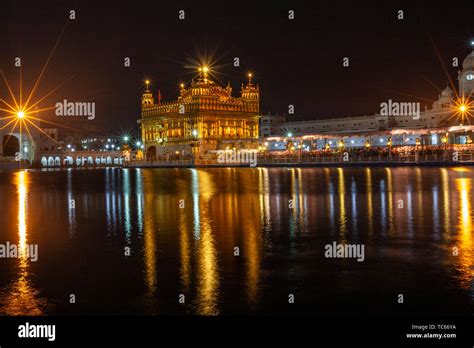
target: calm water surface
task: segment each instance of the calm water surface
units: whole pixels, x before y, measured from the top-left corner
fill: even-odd
[[[39,255],[37,263],[24,258],[0,259],[0,315],[92,314],[190,314],[213,315],[240,314],[270,314],[347,315],[472,314],[474,293],[473,286],[473,208],[474,168],[395,168],[299,168],[139,169],[102,169],[0,172],[0,243],[37,244]],[[324,258],[324,246],[333,243],[365,243],[365,260]],[[405,304],[397,304],[397,294],[404,294]],[[288,294],[295,294],[295,304],[288,304]],[[70,294],[75,294],[76,304],[69,304]],[[179,303],[179,294],[185,295],[185,304]],[[241,255],[234,255],[237,246]]]

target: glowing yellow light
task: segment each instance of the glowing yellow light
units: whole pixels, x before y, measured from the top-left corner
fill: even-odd
[[[204,65],[203,70],[206,74],[209,70],[210,69],[206,66],[205,67]]]
[[[147,80],[145,81],[146,85],[149,85],[151,83],[149,82],[151,81]]]
[[[180,85],[181,88],[184,88],[184,84],[182,82]]]
[[[248,73],[248,77],[251,78],[253,76],[252,73]]]
[[[23,119],[25,117],[25,113],[23,111],[19,111],[17,114],[17,116],[19,119]]]
[[[465,112],[467,109],[466,105],[462,104],[464,105],[460,105],[459,109],[461,112]]]

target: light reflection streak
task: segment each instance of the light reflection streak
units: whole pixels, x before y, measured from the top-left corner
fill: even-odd
[[[387,185],[388,207],[388,218],[389,234],[392,234],[394,230],[394,216],[393,197],[393,193],[394,187],[393,189],[392,169],[390,168],[385,168],[385,169],[387,176]]]
[[[131,233],[131,223],[130,200],[130,176],[129,174],[130,170],[126,168],[122,170],[123,174],[123,182],[124,206],[124,224],[126,239],[127,243],[130,243]]]
[[[409,237],[412,238],[414,233],[414,229],[413,210],[413,206],[412,189],[410,185],[408,185],[407,190],[407,228],[408,226],[407,231]]]
[[[142,173],[141,169],[136,169],[136,192],[137,210],[137,214],[138,232],[140,236],[143,232],[143,192],[143,184]]]
[[[382,227],[381,232],[384,233],[386,232],[387,224],[387,217],[386,196],[385,198],[386,192],[386,187],[385,180],[381,180],[380,183],[380,202],[381,206],[380,210],[381,218],[381,225]]]
[[[193,203],[194,225],[193,229],[194,233],[194,237],[197,241],[200,239],[201,227],[200,221],[199,192],[200,188],[199,185],[199,177],[197,169],[191,169],[191,178]]]
[[[443,199],[443,211],[444,231],[445,239],[449,237],[450,233],[451,221],[450,198],[449,179],[448,170],[445,168],[441,168],[440,171],[441,171]]]
[[[457,240],[459,244],[459,263],[458,267],[460,274],[460,280],[463,287],[471,292],[471,299],[474,298],[473,277],[474,255],[474,249],[472,243],[473,223],[472,200],[472,193],[473,187],[471,178],[462,177],[464,178],[456,178],[456,186],[459,196],[458,229],[458,233]]]
[[[150,171],[143,171],[144,189],[145,195],[144,202],[146,209],[144,209],[144,253],[145,275],[145,281],[147,292],[147,296],[152,299],[155,295],[157,288],[157,260],[156,253],[155,216],[153,208],[155,206],[155,202],[153,179],[154,173]]]
[[[328,168],[324,168],[324,172],[326,181],[326,185],[328,188],[328,210],[330,225],[331,232],[334,232],[335,228],[335,219],[334,192],[334,185],[332,182],[330,175],[330,171]]]
[[[194,170],[198,183],[197,187],[200,191],[193,191],[193,196],[197,195],[200,199],[200,226],[200,238],[197,247],[197,312],[201,315],[219,315],[219,310],[218,302],[219,294],[219,279],[217,259],[217,252],[210,220],[209,203],[216,190],[213,183],[213,179],[210,174],[202,170]],[[194,185],[193,189],[197,188]]]
[[[352,220],[352,230],[354,235],[358,235],[358,227],[357,206],[357,187],[356,182],[354,177],[352,177],[351,188],[351,192]]]
[[[73,238],[76,230],[76,204],[73,192],[73,182],[72,178],[73,174],[71,169],[68,169],[67,174],[67,195],[68,203],[67,201],[68,207],[68,220],[69,234],[69,238]]]
[[[344,243],[346,239],[347,227],[346,223],[347,223],[346,219],[347,219],[346,215],[345,202],[345,183],[344,170],[341,168],[337,168],[339,181],[338,179],[339,200],[340,204],[339,211],[340,209],[340,231],[341,243]]]
[[[374,226],[373,209],[373,191],[372,182],[371,169],[372,168],[368,167],[365,170],[366,179],[367,195],[367,201],[368,225],[369,235],[371,236],[373,233]]]
[[[29,271],[30,265],[27,253],[28,243],[28,194],[30,182],[28,171],[20,171],[15,173],[15,184],[17,188],[18,202],[18,232],[19,262],[17,276],[17,280],[11,283],[7,288],[4,295],[2,290],[0,310],[2,314],[14,316],[19,315],[29,315],[33,316],[42,315],[50,307],[48,302],[45,298],[40,298],[38,290],[33,287]]]

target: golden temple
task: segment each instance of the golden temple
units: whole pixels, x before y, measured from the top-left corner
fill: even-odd
[[[150,82],[146,80],[146,88],[142,96],[141,105],[142,106],[140,124],[146,159],[151,160],[161,159],[165,160],[174,159],[205,158],[218,150],[231,149],[257,149],[258,145],[260,108],[259,103],[260,95],[259,86],[252,83],[252,74],[248,73],[248,82],[241,86],[240,97],[233,97],[230,83],[224,88],[209,77],[209,68],[201,67],[197,78],[192,80],[188,87],[184,84],[180,84],[180,94],[176,101],[162,102],[159,96],[156,104],[149,86]]]

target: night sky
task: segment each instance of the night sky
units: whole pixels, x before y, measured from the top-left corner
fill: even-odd
[[[430,105],[447,84],[448,78],[437,55],[437,49],[445,64],[450,78],[455,80],[458,69],[451,66],[451,57],[459,57],[460,64],[470,50],[469,43],[474,37],[474,1],[445,2],[421,1],[414,5],[410,2],[322,1],[279,1],[263,2],[221,1],[217,2],[153,1],[20,1],[16,2],[2,1],[0,16],[0,66],[17,91],[19,70],[13,66],[15,57],[22,57],[24,88],[29,90],[66,22],[64,33],[35,96],[41,96],[64,81],[68,81],[59,91],[44,101],[41,106],[50,106],[64,99],[71,101],[92,100],[96,102],[96,124],[103,134],[117,134],[131,129],[138,130],[136,122],[140,114],[140,99],[144,77],[150,77],[155,95],[159,87],[164,100],[176,99],[180,81],[189,82],[194,75],[187,65],[201,56],[213,56],[218,66],[218,77],[225,84],[230,80],[236,96],[247,71],[251,70],[261,88],[261,113],[285,113],[290,103],[296,107],[292,120],[364,115],[378,113],[380,103],[387,100],[416,101]],[[350,67],[344,68],[342,64],[343,57],[350,57]],[[76,20],[68,20],[70,9],[76,9]],[[232,65],[234,57],[239,57],[241,65],[238,69]],[[124,67],[124,57],[131,57],[131,68]],[[288,10],[295,10],[295,20],[288,20]],[[397,10],[404,10],[404,20],[397,20]],[[178,20],[178,12],[185,9],[185,20]],[[7,93],[2,82],[1,97],[5,98]],[[67,120],[70,126],[79,125],[76,120]]]

